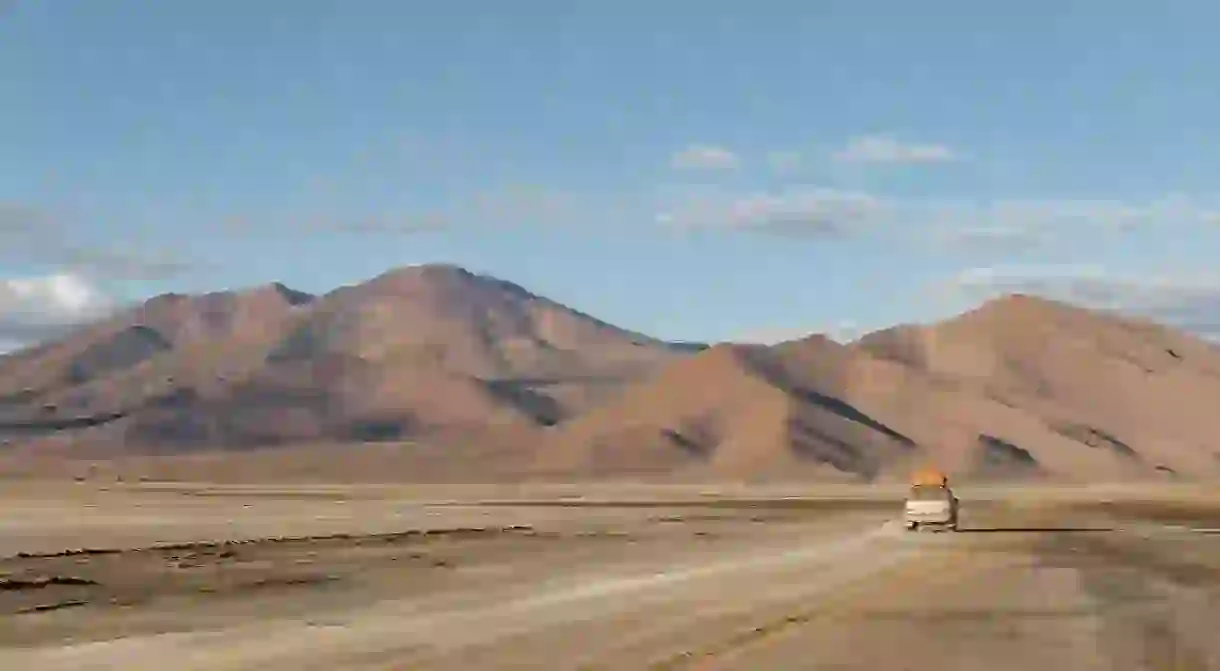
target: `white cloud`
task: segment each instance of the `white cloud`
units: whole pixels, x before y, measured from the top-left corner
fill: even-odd
[[[889,164],[940,163],[954,161],[960,158],[959,154],[945,145],[924,143],[906,143],[887,135],[867,135],[850,139],[844,148],[834,153],[833,157],[836,161],[848,163]]]
[[[883,231],[893,240],[902,244],[930,244],[946,249],[968,252],[1027,250],[1055,242],[1069,234],[1106,235],[1153,227],[1167,234],[1189,235],[1201,226],[1211,228],[1220,220],[1220,211],[1177,194],[1142,202],[1090,199],[1048,199],[934,200],[886,197],[873,193],[809,186],[768,193],[736,193],[724,190],[708,189],[672,194],[662,200],[656,222],[679,227],[702,227],[818,235]]]
[[[1156,275],[1134,275],[1116,274],[1099,265],[1026,265],[973,268],[965,270],[936,287],[938,294],[955,301],[975,303],[1008,293],[1027,293],[1087,307],[1112,310],[1149,319],[1211,339],[1220,338],[1220,275],[1190,275],[1179,273]]]
[[[69,273],[59,273],[46,276],[0,280],[0,343],[26,344],[52,336],[78,325],[104,317],[116,306],[112,298],[82,277]]]
[[[1009,251],[1049,245],[1066,234],[1080,232],[1098,236],[1116,234],[1155,227],[1164,234],[1190,235],[1198,232],[1198,226],[1211,228],[1220,217],[1217,211],[1183,196],[1172,195],[1144,202],[1092,199],[1025,199],[948,203],[928,205],[907,204],[899,207],[907,221],[917,224],[927,221],[932,240],[962,251]]]
[[[749,229],[783,233],[844,234],[877,218],[882,214],[885,204],[865,193],[832,189],[811,188],[773,194],[763,193],[743,195],[724,193],[706,193],[694,195],[674,204],[669,210],[657,216],[658,221],[687,228],[704,228]]]
[[[962,226],[951,228],[943,227],[934,233],[935,237],[949,247],[972,251],[1010,251],[1035,247],[1046,243],[1046,231],[1015,224],[996,223],[973,226]]]
[[[703,144],[693,144],[673,154],[670,163],[671,167],[681,170],[721,170],[735,168],[739,163],[738,157],[734,152],[719,146]]]

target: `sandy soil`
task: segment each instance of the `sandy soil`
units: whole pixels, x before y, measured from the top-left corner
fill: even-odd
[[[744,488],[587,488],[585,493],[471,488],[317,487],[309,489],[133,486],[104,491],[85,486],[13,486],[0,538],[0,668],[49,669],[539,669],[1220,669],[1220,644],[1213,632],[1220,606],[1220,524],[1220,503],[1161,492],[1084,493],[963,490],[964,533],[911,535],[895,522],[899,504],[892,490],[823,491],[820,498]]]

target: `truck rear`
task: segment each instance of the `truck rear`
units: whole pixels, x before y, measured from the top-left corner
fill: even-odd
[[[956,531],[958,526],[958,500],[946,485],[934,484],[916,484],[911,487],[905,505],[905,522],[907,530],[918,530],[923,529]]]

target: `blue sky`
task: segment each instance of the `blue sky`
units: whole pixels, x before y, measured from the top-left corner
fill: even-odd
[[[1144,313],[1206,332],[1220,299],[1220,274],[1211,269],[1220,247],[1220,44],[1213,39],[1220,6],[1202,0],[1167,3],[1051,0],[1020,3],[869,1],[714,3],[703,1],[584,3],[546,1],[415,3],[381,0],[249,2],[15,1],[0,9],[0,279],[0,326],[75,318],[93,303],[277,281],[319,292],[405,264],[446,261],[496,275],[626,327],[676,339],[772,338],[815,330],[839,332],[948,315],[1001,290],[1027,290]]]

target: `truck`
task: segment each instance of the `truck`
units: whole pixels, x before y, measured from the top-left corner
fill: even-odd
[[[908,530],[915,531],[926,529],[937,531],[957,531],[959,501],[948,486],[948,478],[936,469],[924,469],[912,475],[910,487],[905,504],[905,525]]]

